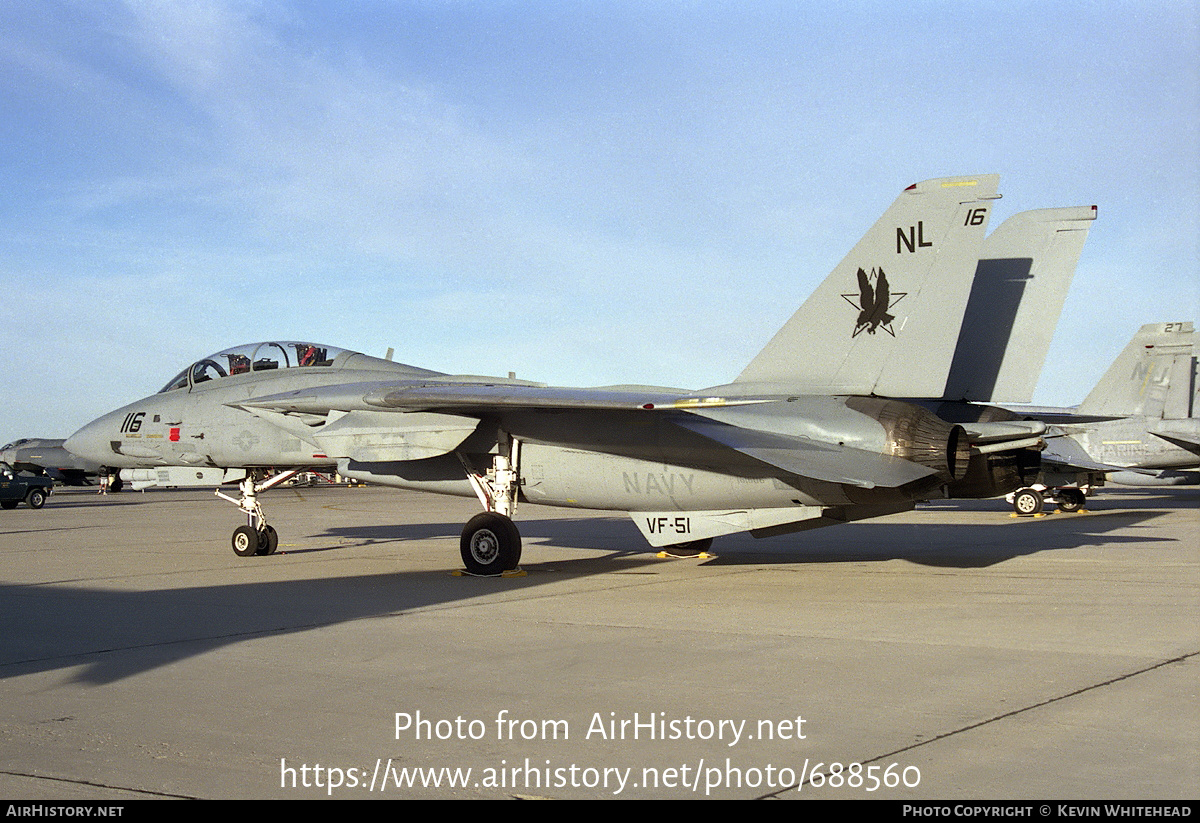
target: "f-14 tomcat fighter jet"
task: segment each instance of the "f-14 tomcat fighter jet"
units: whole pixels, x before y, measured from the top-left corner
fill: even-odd
[[[196,475],[241,481],[239,505],[248,516],[231,540],[238,555],[270,554],[279,539],[263,514],[256,495],[297,469],[334,464],[344,476],[397,487],[477,497],[485,510],[468,521],[461,535],[461,558],[470,572],[493,575],[518,566],[521,538],[512,518],[520,501],[587,509],[628,511],[651,546],[699,550],[717,536],[743,531],[764,536],[899,512],[930,498],[999,496],[1016,488],[1037,466],[1044,424],[1007,414],[987,422],[947,422],[920,403],[898,398],[943,398],[999,180],[997,175],[932,179],[908,187],[809,299],[732,383],[696,391],[661,387],[564,388],[514,379],[444,374],[307,342],[273,342],[241,346],[204,358],[183,371],[158,393],[101,417],[70,437],[66,448],[116,468],[190,467]],[[1078,210],[1064,210],[1049,231],[1077,229]]]
[[[92,461],[84,460],[66,451],[62,439],[24,438],[5,445],[0,450],[0,461],[7,463],[19,470],[48,475],[56,482],[64,485],[79,486],[88,484],[98,474],[99,466]]]
[[[1060,510],[1077,511],[1085,504],[1087,493],[1109,480],[1125,485],[1144,486],[1196,485],[1200,480],[1200,419],[1197,415],[1198,391],[1194,323],[1172,322],[1143,325],[1081,404],[1068,410],[1012,406],[1011,411],[1047,422],[1046,448],[1041,457],[1042,474],[1037,485],[1011,495],[1015,513],[1024,515],[1040,513],[1044,502],[1043,492],[1057,503]]]

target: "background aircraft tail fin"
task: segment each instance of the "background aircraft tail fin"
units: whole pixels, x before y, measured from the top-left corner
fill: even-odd
[[[907,188],[837,267],[736,379],[738,383],[784,384],[795,390],[817,393],[939,397],[944,390],[992,206],[999,180],[998,175],[931,179]]]
[[[1096,206],[1031,210],[1013,215],[984,240],[943,398],[955,400],[1026,403],[1031,400],[1092,220],[1096,217]]]
[[[1194,330],[1191,322],[1145,324],[1120,354],[1086,398],[1077,408],[1077,414],[1118,417],[1141,416],[1177,419],[1193,416],[1196,388],[1196,359],[1193,346]]]

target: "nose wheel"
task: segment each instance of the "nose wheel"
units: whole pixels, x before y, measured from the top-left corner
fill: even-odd
[[[240,557],[263,556],[274,554],[278,546],[278,534],[275,528],[266,522],[265,515],[257,497],[259,493],[289,479],[299,473],[303,469],[293,469],[278,474],[261,483],[256,482],[253,476],[249,475],[240,482],[241,498],[235,498],[218,490],[215,495],[236,505],[246,513],[247,524],[234,530],[231,540],[232,550]]]
[[[231,542],[234,553],[242,557],[246,557],[258,555],[272,555],[278,548],[278,533],[271,525],[264,525],[260,530],[250,526],[241,526],[234,531]]]

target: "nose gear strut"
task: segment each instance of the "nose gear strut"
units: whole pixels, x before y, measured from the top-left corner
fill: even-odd
[[[258,494],[293,477],[305,469],[296,468],[275,475],[260,483],[256,481],[254,472],[249,474],[239,483],[241,495],[240,499],[225,494],[218,489],[215,495],[238,506],[246,514],[247,525],[238,527],[233,533],[231,542],[234,553],[243,557],[274,554],[278,545],[278,534],[274,528],[266,522],[265,514],[257,498]]]

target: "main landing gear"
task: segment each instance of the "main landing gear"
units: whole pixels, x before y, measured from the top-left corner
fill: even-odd
[[[472,517],[463,529],[460,541],[460,554],[467,571],[473,575],[494,576],[517,569],[521,556],[521,536],[511,517],[515,513],[520,482],[519,473],[520,442],[514,438],[502,444],[509,453],[493,456],[493,464],[486,474],[480,475],[463,455],[458,454],[473,488],[486,510]]]
[[[1019,516],[1033,516],[1042,512],[1044,500],[1041,490],[1034,488],[1023,488],[1015,492],[1012,501],[1014,513]]]
[[[1072,513],[1081,511],[1086,503],[1086,489],[1078,487],[1060,487],[1052,489],[1039,484],[1030,487],[1019,489],[1009,496],[1016,516],[1036,516],[1042,512],[1047,499],[1056,503],[1059,511]]]
[[[466,568],[471,574],[492,576],[516,569],[521,558],[521,537],[515,524],[509,517],[493,512],[481,512],[468,521],[460,539],[460,554]]]
[[[293,469],[275,475],[261,483],[256,482],[255,475],[251,472],[239,484],[241,495],[240,499],[225,494],[218,490],[214,493],[219,497],[233,503],[246,513],[247,525],[238,527],[233,533],[231,541],[233,551],[239,556],[272,555],[278,548],[278,535],[275,528],[266,523],[265,516],[257,498],[259,493],[287,480],[299,473],[303,469]]]

